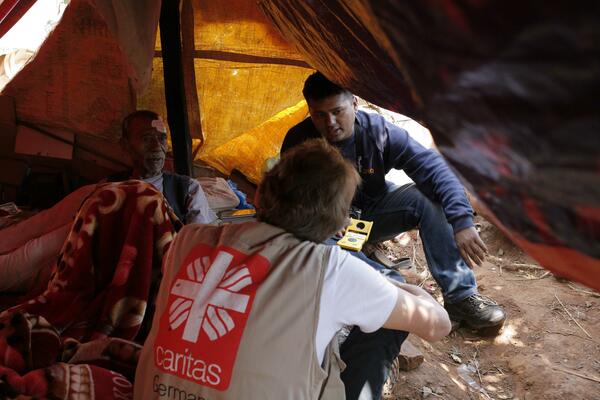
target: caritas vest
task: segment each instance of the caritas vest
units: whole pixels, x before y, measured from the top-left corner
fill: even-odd
[[[164,274],[157,299],[152,328],[143,348],[136,371],[134,399],[222,400],[344,399],[344,387],[338,375],[344,364],[339,357],[336,337],[332,340],[326,352],[323,366],[319,365],[316,353],[315,340],[323,280],[330,256],[329,246],[300,240],[279,228],[260,222],[249,222],[222,226],[188,225],[180,231],[163,265]]]

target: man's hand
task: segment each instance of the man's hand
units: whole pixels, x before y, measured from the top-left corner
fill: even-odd
[[[338,239],[342,239],[345,234],[348,226],[350,225],[351,221],[349,217],[346,218],[346,224],[345,222],[344,228],[342,228],[333,235]]]
[[[486,247],[475,228],[474,226],[460,231],[455,234],[455,240],[462,257],[470,268],[474,268],[476,265],[479,266],[483,263],[487,251]]]
[[[346,229],[344,229],[346,228],[342,229],[337,232],[336,232],[334,236],[338,239],[344,238],[342,237],[345,235]]]

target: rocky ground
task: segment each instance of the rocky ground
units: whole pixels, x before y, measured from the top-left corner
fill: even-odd
[[[481,292],[495,299],[505,307],[509,317],[499,336],[492,338],[481,338],[462,327],[440,342],[431,344],[411,335],[411,342],[423,352],[426,359],[418,369],[408,372],[401,372],[394,383],[386,385],[385,400],[412,399],[580,399],[585,400],[600,399],[600,294],[575,283],[557,279],[517,248],[492,225],[483,219],[478,217],[477,225],[490,253],[484,265],[475,271]],[[441,300],[440,292],[427,270],[420,240],[415,230],[383,244],[383,249],[392,257],[410,256],[415,266],[407,275],[410,282],[423,286]]]

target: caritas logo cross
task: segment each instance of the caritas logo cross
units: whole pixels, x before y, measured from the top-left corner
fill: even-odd
[[[188,255],[179,269],[169,292],[166,306],[160,320],[160,329],[155,341],[154,352],[156,366],[165,372],[193,382],[219,390],[227,389],[245,326],[252,307],[252,303],[258,286],[267,275],[269,264],[264,257],[254,254],[247,255],[226,247],[212,248],[205,245],[196,245]]]

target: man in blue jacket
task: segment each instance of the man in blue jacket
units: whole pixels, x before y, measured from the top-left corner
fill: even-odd
[[[303,92],[309,107],[310,117],[290,129],[283,142],[281,153],[310,138],[324,137],[355,165],[362,178],[362,183],[353,202],[353,206],[361,210],[361,218],[375,222],[369,240],[378,241],[391,238],[402,232],[418,227],[422,240],[430,272],[442,290],[445,306],[452,320],[478,330],[485,329],[487,333],[501,327],[506,317],[504,310],[492,300],[479,294],[472,268],[482,263],[487,250],[474,227],[472,209],[461,184],[442,158],[436,151],[425,148],[409,136],[407,131],[388,122],[379,115],[358,111],[357,99],[353,94],[331,82],[317,71],[306,79]],[[392,168],[403,170],[415,183],[399,187],[385,180],[385,176]]]

